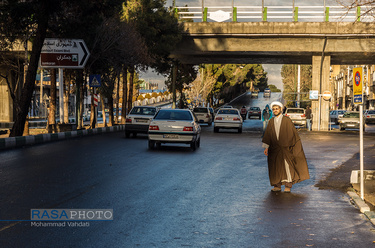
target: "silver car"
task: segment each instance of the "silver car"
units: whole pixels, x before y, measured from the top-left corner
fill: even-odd
[[[358,112],[349,112],[349,111],[345,113],[342,118],[339,119],[339,123],[340,129],[341,131],[347,129],[359,129],[360,127],[360,113]],[[363,121],[363,130],[365,130],[365,121]]]
[[[336,123],[334,124],[339,124],[338,120],[341,118],[346,111],[347,110],[332,110],[330,113],[330,121]]]
[[[243,120],[238,109],[232,108],[231,109],[227,108],[221,108],[223,109],[219,109],[215,117],[214,126],[214,132],[218,132],[220,128],[221,129],[237,129],[238,133],[242,133],[242,128]]]
[[[130,113],[126,116],[125,129],[125,134],[126,138],[129,138],[131,133],[133,134],[133,137],[137,137],[137,133],[143,133],[147,134],[149,125],[151,120],[157,112],[157,107],[137,106],[131,109]]]
[[[306,121],[305,110],[302,108],[287,108],[286,113],[285,111],[285,116],[289,117],[295,125],[302,126],[306,126]]]
[[[210,127],[212,123],[212,116],[209,108],[205,107],[195,107],[193,110],[193,112],[196,116],[198,120],[199,123],[207,123]]]
[[[149,149],[154,149],[154,146],[160,147],[161,144],[170,143],[177,143],[190,144],[191,149],[194,151],[200,147],[200,138],[201,128],[194,114],[190,110],[186,109],[160,109],[150,123],[149,127],[148,136],[148,145]]]
[[[375,110],[370,110],[366,111],[365,115],[366,119],[365,120],[366,124],[375,123]]]

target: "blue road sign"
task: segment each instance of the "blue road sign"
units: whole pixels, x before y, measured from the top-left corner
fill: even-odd
[[[314,100],[318,99],[319,93],[318,95],[318,90],[310,90],[309,95],[309,99]]]
[[[89,86],[92,87],[100,87],[101,85],[101,75],[97,74],[92,74],[94,75],[90,75],[89,78]]]

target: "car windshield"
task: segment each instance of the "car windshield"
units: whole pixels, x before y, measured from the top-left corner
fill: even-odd
[[[198,113],[207,113],[208,111],[208,109],[206,108],[195,108],[194,107],[193,112]]]
[[[359,113],[357,112],[347,112],[342,116],[345,118],[359,118]]]
[[[143,107],[136,107],[138,108],[133,108],[130,113],[130,114],[143,115],[153,115],[151,116],[155,115],[156,110],[155,108]]]
[[[338,111],[338,114],[342,115],[343,114],[347,111]]]
[[[218,114],[227,114],[234,115],[238,115],[238,111],[233,109],[223,109],[219,110]]]
[[[191,114],[187,111],[180,111],[164,110],[160,110],[156,116],[155,115],[154,119],[159,120],[186,120],[190,121],[194,119],[193,118]]]
[[[293,113],[303,114],[304,113],[304,109],[288,109],[287,112],[288,114]]]

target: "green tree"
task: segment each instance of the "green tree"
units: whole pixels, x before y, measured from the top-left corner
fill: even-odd
[[[269,83],[268,87],[271,91],[272,92],[280,92],[282,91],[275,86],[276,85],[270,84]]]
[[[284,87],[283,94],[283,98],[287,101],[289,106],[294,106],[294,102],[296,101],[297,97],[298,71],[297,65],[283,65],[281,69],[282,82]],[[309,92],[312,88],[312,65],[301,65],[300,72],[300,92]],[[309,94],[301,94],[300,99],[302,101],[309,101]]]
[[[2,35],[0,38],[0,44],[2,51],[11,50],[14,44],[18,42],[26,43],[31,40],[32,48],[24,62],[28,64],[25,79],[20,95],[20,99],[16,104],[16,114],[14,124],[10,136],[20,136],[22,135],[35,84],[35,81],[39,58],[43,42],[46,36],[61,38],[84,38],[91,37],[88,31],[96,28],[95,23],[101,20],[102,15],[111,15],[115,9],[121,6],[119,0],[108,0],[104,1],[98,0],[85,0],[79,1],[57,0],[34,0],[26,1],[8,0],[1,4],[0,9],[0,28]],[[19,65],[18,73],[22,74],[23,68]],[[62,37],[58,35],[66,35],[68,36]],[[72,36],[68,37],[70,33]]]
[[[244,65],[238,64],[228,64],[224,65],[217,64],[205,65],[205,76],[214,78],[215,82],[212,88],[211,92],[208,96],[208,101],[213,102],[213,99],[219,100],[223,100],[227,102],[231,100],[235,97],[254,87],[258,88],[262,90],[267,87],[267,81],[268,83],[267,75],[262,66],[258,64],[248,64]]]

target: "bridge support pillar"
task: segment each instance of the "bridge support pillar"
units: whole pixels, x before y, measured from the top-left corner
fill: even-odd
[[[322,56],[312,56],[312,90],[318,90],[319,94],[323,94],[323,92],[330,89],[329,78],[330,74],[330,70],[331,56],[324,56],[323,66],[321,70],[321,62]],[[313,121],[312,130],[318,131],[320,127],[320,131],[329,131],[329,101],[326,101],[321,98],[320,100],[313,100],[311,106],[313,117]],[[320,113],[320,126],[319,123],[319,111]]]

